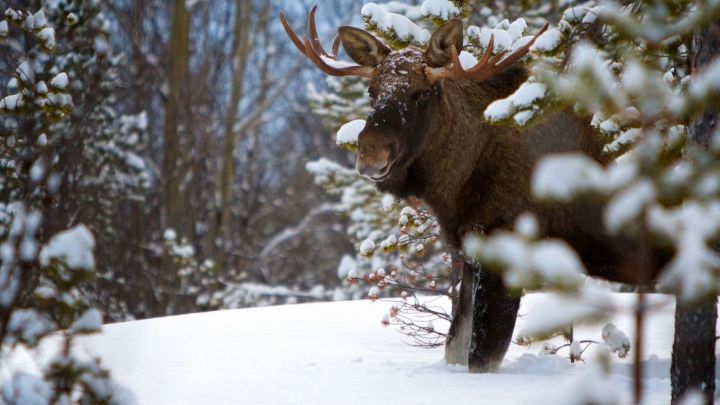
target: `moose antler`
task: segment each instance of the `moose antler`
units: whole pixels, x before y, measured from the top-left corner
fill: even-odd
[[[512,66],[515,62],[528,53],[531,46],[535,43],[536,39],[546,31],[549,25],[546,23],[530,41],[507,56],[508,51],[504,51],[493,57],[491,55],[494,45],[494,35],[491,35],[487,48],[483,55],[476,65],[468,69],[464,69],[461,65],[457,49],[453,45],[451,51],[452,65],[448,67],[434,68],[426,68],[426,75],[429,81],[433,83],[439,80],[449,78],[459,80],[473,80],[477,81],[486,80],[502,72]]]
[[[317,4],[311,8],[308,17],[309,38],[305,36],[302,41],[290,26],[284,14],[280,12],[280,20],[288,36],[298,50],[315,64],[320,70],[329,75],[336,76],[358,76],[368,78],[372,78],[376,69],[336,60],[337,55],[340,44],[340,37],[336,36],[333,42],[332,49],[332,53],[328,54],[323,47],[319,39],[316,28],[315,19],[315,13],[317,9]]]

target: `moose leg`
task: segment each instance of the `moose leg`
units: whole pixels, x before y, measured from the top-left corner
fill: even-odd
[[[512,296],[505,290],[501,275],[480,269],[475,269],[474,273],[473,294],[473,311],[472,334],[468,357],[468,364],[470,373],[482,373],[494,371],[498,369],[510,344],[520,303],[520,297]]]
[[[452,312],[452,319],[445,345],[445,360],[449,364],[467,365],[469,348],[472,331],[472,313],[473,309],[472,300],[472,296],[474,280],[474,267],[466,263],[460,255],[453,255],[453,284],[456,280],[460,281],[460,289],[453,301]]]

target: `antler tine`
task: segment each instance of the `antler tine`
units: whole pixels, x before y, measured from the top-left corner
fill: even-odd
[[[336,59],[338,54],[340,45],[341,43],[341,39],[339,35],[336,35],[333,42],[332,49],[332,55],[333,59]]]
[[[312,47],[310,40],[306,37],[304,40],[304,44],[306,51],[306,56],[322,71],[327,74],[334,76],[358,76],[368,78],[372,78],[374,74],[375,69],[358,65],[354,65],[340,68],[331,66],[324,60],[322,55],[318,55]]]
[[[535,43],[536,39],[546,31],[549,25],[547,22],[529,42],[508,55],[508,51],[500,52],[498,55],[492,56],[492,52],[494,48],[494,35],[491,35],[487,48],[476,65],[468,69],[462,67],[457,50],[453,46],[451,50],[451,58],[453,65],[449,68],[435,68],[426,70],[429,79],[433,82],[442,79],[448,78],[474,80],[485,80],[498,74],[512,66],[515,62],[528,53],[531,46]]]
[[[311,9],[308,15],[308,22],[310,41],[313,50],[323,56],[333,58],[334,56],[329,55],[323,48],[318,35],[316,27],[315,18],[315,14],[317,10],[318,6],[314,5]]]
[[[488,43],[488,45],[480,60],[472,67],[467,70],[463,68],[459,59],[459,55],[454,46],[451,51],[451,55],[455,76],[459,78],[467,77],[468,78],[477,76],[480,72],[493,67],[493,64],[507,52],[504,51],[492,58],[492,52],[494,48],[494,34],[492,34]]]
[[[478,64],[484,64],[488,62],[494,49],[494,34],[491,34],[490,41],[489,39],[488,45],[481,59]]]
[[[279,16],[282,24],[288,36],[296,47],[303,55],[307,56],[305,49],[305,47],[302,42],[294,31],[289,24],[284,14],[285,13],[280,12]]]
[[[322,71],[327,74],[335,76],[358,76],[366,78],[370,78],[374,77],[376,69],[374,68],[340,62],[335,60],[341,41],[339,35],[334,38],[332,49],[332,55],[328,54],[322,47],[318,38],[314,18],[318,6],[313,6],[310,11],[308,18],[310,38],[306,37],[301,41],[289,24],[284,14],[280,12],[280,20],[286,32],[293,43],[300,52],[309,59]]]
[[[496,65],[501,71],[506,69],[516,62],[519,59],[528,53],[530,49],[530,47],[534,44],[538,37],[542,35],[549,27],[549,23],[545,23],[545,24],[531,40],[526,44],[519,48],[511,54],[506,58]]]

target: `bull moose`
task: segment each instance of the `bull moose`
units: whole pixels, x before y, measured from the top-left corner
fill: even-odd
[[[638,242],[620,237],[609,237],[604,230],[601,204],[590,202],[559,206],[547,206],[533,199],[530,183],[535,165],[543,156],[554,153],[582,152],[604,165],[610,161],[602,152],[603,143],[590,124],[590,117],[578,117],[570,111],[549,112],[540,122],[529,128],[521,129],[489,124],[482,113],[492,101],[509,96],[528,78],[528,71],[515,63],[528,53],[538,35],[515,51],[492,56],[493,39],[475,67],[463,68],[457,54],[463,44],[463,23],[457,19],[448,21],[432,34],[426,50],[413,46],[394,52],[370,33],[354,27],[341,26],[329,54],[318,40],[314,18],[316,7],[312,7],[308,17],[309,37],[300,40],[281,13],[281,22],[294,45],[324,73],[335,76],[360,76],[368,79],[372,110],[358,139],[357,170],[380,190],[402,198],[415,197],[424,201],[433,211],[450,248],[460,252],[464,236],[471,232],[485,232],[512,227],[517,216],[525,211],[535,212],[544,236],[563,238],[576,250],[591,275],[614,281],[638,283],[632,262],[646,259],[628,257]],[[499,275],[480,271],[467,262],[463,269],[461,290],[446,346],[446,359],[452,363],[468,364],[472,372],[492,371],[498,367],[509,345],[519,305],[519,298],[507,293]],[[340,43],[355,64],[336,61]],[[652,270],[645,280],[653,279],[657,270]]]

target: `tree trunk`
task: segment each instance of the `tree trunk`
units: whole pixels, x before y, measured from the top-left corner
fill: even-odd
[[[675,334],[673,347],[671,371],[672,393],[672,402],[677,403],[688,390],[698,389],[705,394],[707,404],[712,404],[715,390],[715,356],[717,309],[717,299],[712,297],[701,302],[694,304],[682,302],[678,297],[675,316]],[[693,39],[690,56],[691,72],[695,74],[700,72],[704,66],[720,55],[720,21],[715,21],[710,26],[696,34]],[[690,125],[690,142],[707,147],[710,142],[712,133],[718,122],[718,111],[706,110],[701,116],[696,118]]]
[[[186,163],[180,140],[179,129],[181,119],[180,109],[183,98],[183,86],[186,82],[188,67],[189,43],[189,19],[184,0],[176,0],[172,11],[172,26],[168,52],[169,61],[168,74],[168,92],[165,111],[164,140],[162,170],[162,221],[163,229],[173,228],[180,236],[188,236],[185,205],[187,196],[181,191],[182,182],[181,174]],[[159,279],[160,295],[158,311],[159,315],[167,314],[170,306],[170,298],[176,289],[177,267],[172,257],[165,252],[162,258]]]
[[[706,395],[706,404],[712,404],[715,390],[715,349],[716,335],[717,303],[716,299],[706,300],[694,305],[683,302],[678,298],[675,316],[675,333],[673,347],[671,370],[672,392],[672,403],[678,403],[686,391],[694,389],[700,390]]]
[[[482,373],[496,371],[500,366],[511,341],[520,303],[520,297],[510,295],[505,289],[501,275],[481,269],[476,269],[474,273],[473,294],[472,336],[468,356],[468,364],[470,373]]]
[[[236,128],[239,105],[243,95],[243,82],[251,46],[250,35],[252,28],[252,3],[244,0],[236,0],[235,7],[232,66],[231,96],[225,123],[221,165],[218,172],[215,194],[216,201],[215,214],[209,238],[217,271],[222,272],[225,266],[224,244],[231,216],[232,194],[232,187],[235,170],[235,151],[239,135]]]

